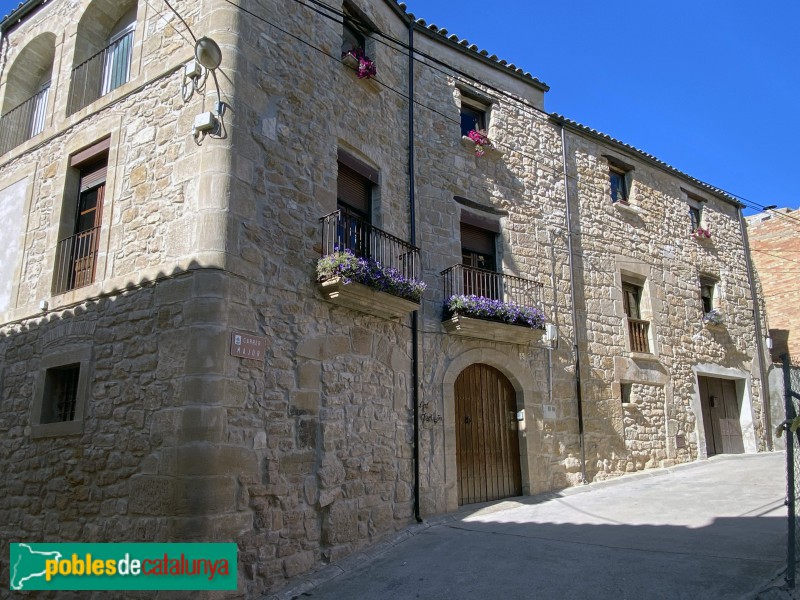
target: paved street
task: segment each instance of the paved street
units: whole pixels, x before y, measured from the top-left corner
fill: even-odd
[[[774,454],[723,456],[671,469],[650,471],[549,496],[528,497],[487,505],[480,505],[412,527],[390,541],[327,568],[283,591],[276,598],[343,599],[503,599],[507,598],[678,599],[747,598],[765,587],[785,563],[784,455]]]

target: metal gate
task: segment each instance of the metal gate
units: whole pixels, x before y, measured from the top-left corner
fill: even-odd
[[[788,355],[782,355],[785,399],[786,420],[783,424],[784,429],[788,429],[786,437],[787,485],[788,527],[787,561],[786,584],[792,590],[795,586],[797,557],[797,543],[800,538],[800,521],[797,514],[798,504],[800,497],[800,429],[791,426],[793,422],[800,414],[800,366],[791,364]],[[790,428],[796,428],[796,433],[791,433]]]

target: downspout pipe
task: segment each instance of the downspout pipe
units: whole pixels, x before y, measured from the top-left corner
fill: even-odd
[[[413,509],[416,522],[423,522],[420,513],[420,473],[419,448],[420,442],[419,409],[420,400],[419,393],[419,310],[415,310],[412,314],[411,330],[412,334],[412,375],[413,430],[414,492]],[[414,20],[410,18],[408,31],[408,139],[410,242],[416,247],[415,173],[414,152]]]
[[[760,379],[762,404],[767,450],[772,451],[773,447],[772,438],[772,424],[770,410],[770,403],[769,386],[764,348],[764,339],[761,324],[761,316],[759,306],[758,297],[751,257],[751,253],[745,220],[743,216],[741,205],[738,210],[739,225],[743,243],[745,263],[753,307],[753,313],[755,325],[756,345],[756,350],[758,354],[759,373]]]
[[[573,349],[575,360],[575,374],[578,427],[580,443],[580,457],[582,482],[587,485],[585,447],[585,438],[583,410],[580,354],[578,342],[578,324],[576,302],[575,269],[573,255],[571,216],[569,187],[569,180],[567,172],[567,154],[564,124],[559,122],[560,133],[562,146],[562,157],[565,194],[565,208],[566,230],[568,250],[568,261],[570,277],[570,291],[572,299],[571,306],[571,317],[573,325]]]

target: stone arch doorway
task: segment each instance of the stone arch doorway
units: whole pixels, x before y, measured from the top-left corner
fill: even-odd
[[[519,439],[516,417],[517,406],[515,386],[499,370],[486,364],[477,363],[469,366],[460,373],[454,382],[456,455],[459,505],[489,501],[522,494]]]

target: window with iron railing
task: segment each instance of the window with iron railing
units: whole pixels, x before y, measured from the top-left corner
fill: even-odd
[[[455,295],[474,295],[524,307],[537,307],[541,305],[543,285],[536,281],[459,264],[440,272],[443,279],[445,301]],[[485,293],[475,293],[477,291]]]
[[[623,305],[627,318],[630,349],[633,352],[644,353],[650,353],[649,344],[649,321],[641,320],[641,310],[640,306],[642,294],[642,287],[633,283],[627,282],[623,282],[622,288],[623,296]]]
[[[7,152],[42,132],[45,125],[46,109],[50,85],[50,81],[42,86],[38,92],[17,106],[0,116],[0,155]]]
[[[71,233],[58,241],[54,269],[53,292],[58,294],[90,285],[95,281],[98,259],[102,213],[105,193],[108,155],[107,150],[110,140],[106,139],[70,157],[70,166],[79,171],[79,184],[75,200],[71,203],[65,205],[63,210],[68,214],[73,211],[69,225],[62,230],[61,234]]]
[[[373,261],[382,267],[395,269],[406,279],[419,279],[419,249],[409,243],[374,226],[367,221],[349,212],[338,210],[321,218],[322,230],[322,255],[327,256],[340,252],[349,252],[358,257]]]
[[[109,45],[72,69],[72,88],[69,109],[69,113],[74,113],[129,81],[131,74],[132,55],[135,23],[125,28],[111,39]]]

